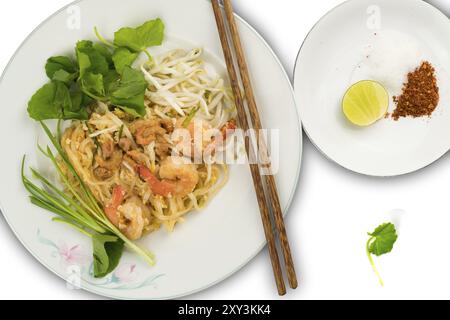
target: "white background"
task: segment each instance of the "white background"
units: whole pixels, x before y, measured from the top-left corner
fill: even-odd
[[[286,222],[300,278],[300,287],[295,291],[290,291],[284,299],[365,299],[418,298],[433,299],[450,298],[450,200],[450,159],[447,155],[437,163],[417,173],[399,178],[387,179],[370,178],[351,173],[328,161],[305,139],[305,145],[302,170],[297,195]],[[262,34],[277,53],[291,78],[297,53],[307,33],[318,19],[342,1],[338,0],[305,1],[281,0],[234,0],[236,11]],[[43,267],[25,250],[14,236],[1,215],[0,222],[0,299],[97,299],[100,297],[81,291],[67,290],[64,282]],[[13,53],[29,33],[41,22],[55,11],[68,4],[69,0],[42,0],[38,1],[16,0],[3,2],[0,6],[0,28],[2,36],[0,55],[0,70],[4,69]],[[272,299],[277,298],[268,255],[266,249],[245,268],[221,284],[188,298],[197,299]],[[375,261],[386,283],[385,289],[380,287],[365,254],[366,233],[392,217],[399,225],[400,237],[392,253]],[[433,3],[450,13],[450,3],[446,0],[434,0]]]

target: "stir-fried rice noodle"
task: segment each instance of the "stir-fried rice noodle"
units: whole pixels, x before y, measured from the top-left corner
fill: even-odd
[[[130,239],[135,240],[164,226],[168,231],[172,231],[177,223],[184,221],[185,215],[191,211],[203,209],[211,199],[228,181],[228,167],[224,164],[215,163],[214,151],[209,153],[207,161],[192,158],[196,150],[201,151],[214,145],[216,138],[207,131],[223,132],[228,128],[234,128],[235,109],[229,88],[225,87],[224,80],[210,73],[202,60],[202,49],[196,49],[189,52],[178,50],[171,51],[156,59],[150,67],[145,64],[139,67],[148,83],[145,102],[147,112],[145,118],[135,118],[121,110],[119,106],[114,106],[98,102],[89,120],[85,122],[75,121],[70,128],[66,129],[61,139],[61,143],[71,162],[83,180],[103,207],[107,216]],[[193,147],[191,152],[180,151],[185,149],[177,147],[181,140],[174,139],[178,130],[183,130],[195,135],[200,131],[200,144],[192,136],[189,141],[183,140],[183,147]]]

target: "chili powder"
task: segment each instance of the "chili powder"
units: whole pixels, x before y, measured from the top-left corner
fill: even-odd
[[[401,117],[418,117],[429,116],[433,113],[438,105],[440,97],[434,68],[429,61],[425,61],[414,71],[409,73],[407,77],[407,82],[403,85],[402,95],[393,98],[397,106],[392,114],[392,118],[397,121]]]

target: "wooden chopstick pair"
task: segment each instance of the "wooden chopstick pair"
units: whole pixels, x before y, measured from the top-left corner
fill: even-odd
[[[271,220],[269,203],[271,207],[283,254],[285,266],[289,284],[292,289],[297,288],[298,284],[295,270],[285,226],[277,189],[274,177],[270,171],[268,175],[261,176],[259,164],[250,164],[252,176],[267,242],[273,270],[279,295],[283,295],[287,292],[279,259],[274,231]],[[222,0],[228,25],[243,86],[249,114],[252,121],[253,128],[257,133],[261,130],[262,126],[251,82],[248,68],[235,18],[231,0]],[[252,128],[249,123],[239,80],[234,62],[232,50],[229,43],[224,19],[218,0],[212,0],[213,8],[226,63],[238,113],[238,119],[239,125],[245,132]],[[268,156],[266,140],[256,133],[256,143],[259,155]],[[249,141],[249,136],[245,143],[248,159],[256,159],[255,144]],[[268,199],[264,190],[264,185],[266,186]],[[264,160],[265,164],[270,163]]]

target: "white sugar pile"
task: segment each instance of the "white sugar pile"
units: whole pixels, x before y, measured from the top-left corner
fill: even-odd
[[[361,80],[374,80],[380,82],[388,90],[391,95],[397,95],[401,93],[403,85],[407,78],[407,74],[417,68],[425,58],[421,53],[420,44],[415,38],[407,34],[392,30],[383,30],[372,34],[367,45],[362,48],[362,59],[355,70],[352,78],[354,82]]]

